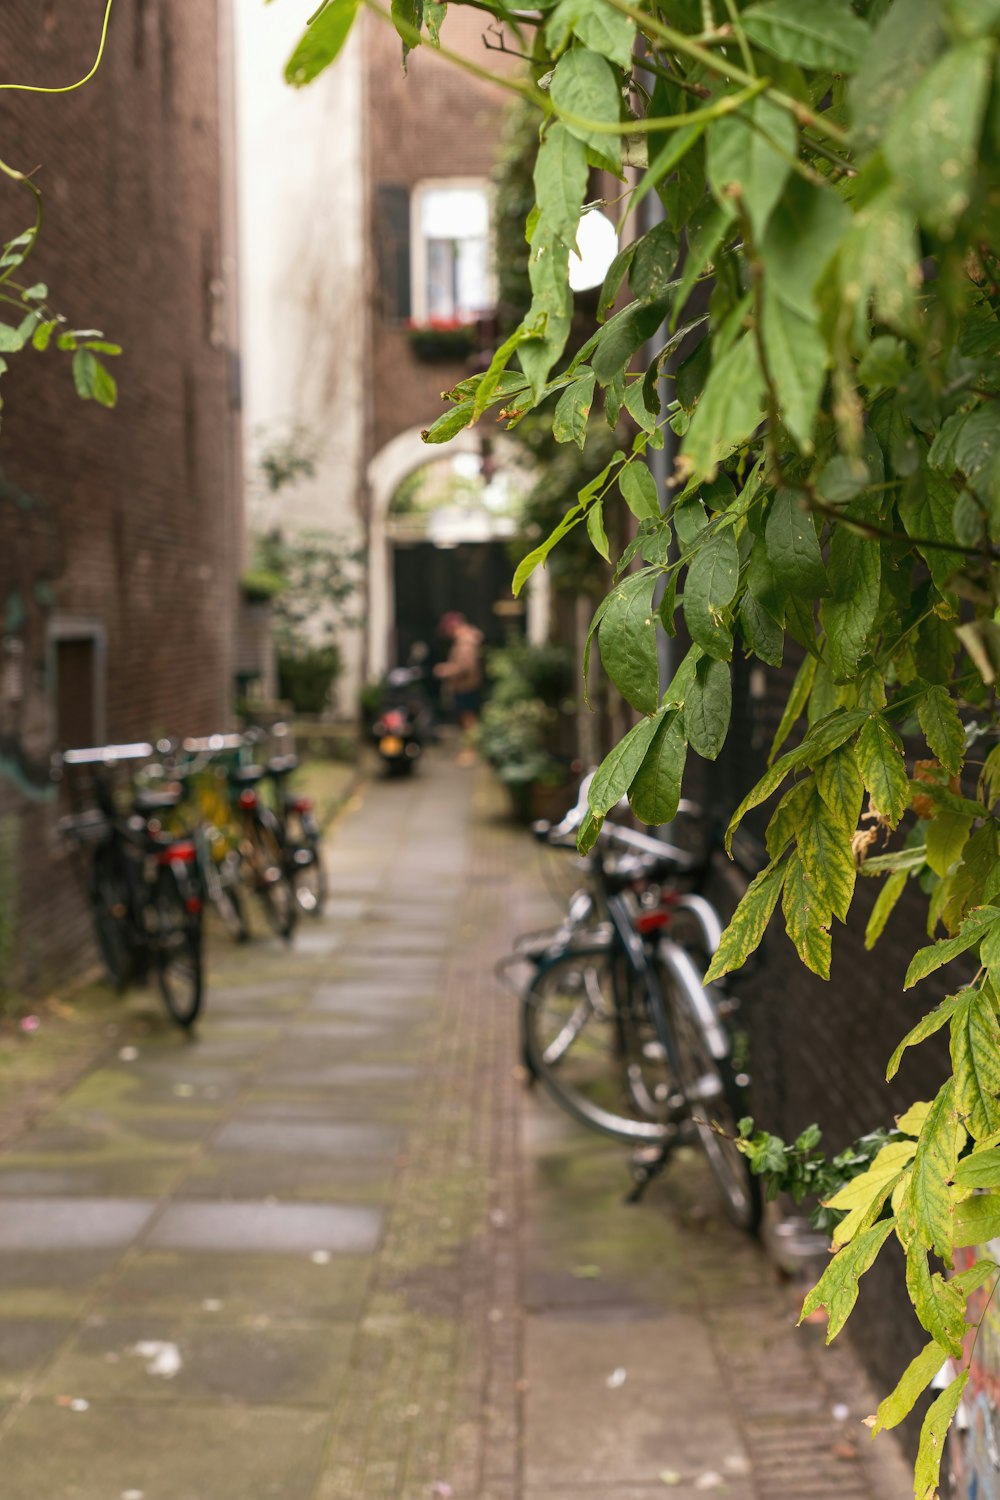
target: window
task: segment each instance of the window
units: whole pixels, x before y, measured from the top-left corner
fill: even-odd
[[[100,744],[104,735],[104,680],[105,656],[103,632],[99,626],[58,620],[50,631],[55,728],[54,741],[58,750]]]
[[[489,260],[489,199],[485,183],[459,181],[426,183],[414,190],[412,211],[413,267],[413,318],[419,324],[469,323],[490,309],[493,299]]]

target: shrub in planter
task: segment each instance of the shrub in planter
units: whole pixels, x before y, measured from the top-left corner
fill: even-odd
[[[290,703],[296,713],[319,715],[326,709],[332,685],[343,671],[343,659],[337,644],[331,643],[319,647],[302,649],[293,653],[278,654],[278,679],[279,695]]]

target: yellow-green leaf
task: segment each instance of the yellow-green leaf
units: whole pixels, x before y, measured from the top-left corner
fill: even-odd
[[[955,1248],[984,1245],[1000,1236],[1000,1193],[987,1192],[973,1196],[957,1205],[954,1215],[953,1240]]]
[[[736,909],[705,976],[706,982],[710,982],[741,966],[749,955],[759,946],[782,889],[787,873],[787,862],[774,862],[754,878]]]
[[[783,796],[773,814],[766,830],[766,846],[769,856],[774,859],[784,852],[790,842],[796,837],[807,807],[813,794],[812,778],[808,778],[791,786]]]
[[[956,1187],[970,1190],[986,1188],[1000,1188],[1000,1147],[993,1146],[987,1149],[975,1152],[959,1162],[955,1178]]]
[[[918,704],[918,719],[932,753],[950,773],[957,774],[961,768],[965,754],[965,731],[952,697],[944,686],[936,685],[929,688]]]
[[[902,1114],[896,1118],[897,1128],[905,1134],[917,1138],[920,1134],[932,1106],[932,1101],[917,1101]]]
[[[852,834],[856,830],[863,800],[864,788],[853,748],[846,743],[815,765],[816,784],[820,795],[836,822]]]
[[[825,1206],[846,1212],[846,1217],[834,1228],[832,1242],[835,1249],[849,1242],[861,1226],[863,1220],[876,1206],[880,1209],[915,1154],[916,1144],[911,1140],[889,1142],[881,1148],[866,1171],[852,1179],[827,1201]]]
[[[910,1299],[922,1327],[953,1357],[960,1358],[965,1328],[965,1313],[967,1298],[960,1285],[953,1281],[948,1282],[938,1273],[931,1273],[926,1250],[921,1245],[914,1243],[907,1248],[906,1283]]]
[[[773,761],[798,719],[804,711],[811,692],[817,669],[817,658],[807,655],[799,668],[770,749],[769,764]]]
[[[947,998],[936,1008],[923,1016],[901,1041],[891,1056],[886,1073],[887,1080],[891,1080],[896,1074],[903,1055],[906,1049],[921,1042],[935,1033],[951,1020],[956,1007],[965,991]],[[914,1134],[918,1134],[923,1122],[923,1116],[917,1122]]]
[[[925,832],[927,862],[936,875],[944,878],[961,857],[971,829],[973,820],[972,815],[940,808],[934,817],[927,822]]]
[[[846,919],[853,895],[856,878],[856,869],[851,847],[851,833],[835,820],[821,797],[817,795],[811,800],[798,836],[798,851],[810,881],[820,898],[841,921]]]
[[[831,948],[830,924],[831,915],[828,903],[821,898],[807,875],[800,856],[794,852],[790,857],[782,897],[782,907],[788,935],[795,947],[803,964],[823,979],[830,978]]]
[[[933,1249],[949,1264],[951,1258],[954,1202],[950,1187],[957,1169],[958,1147],[958,1117],[953,1080],[949,1078],[941,1088],[931,1106],[919,1137],[911,1174],[908,1200],[913,1214],[915,1230],[919,1243]]]
[[[945,939],[921,949],[915,954],[908,967],[904,982],[905,990],[976,945],[993,925],[1000,922],[1000,908],[990,905],[974,908],[966,917],[954,938]]]
[[[915,1471],[914,1500],[933,1500],[937,1492],[945,1436],[960,1402],[969,1378],[969,1370],[964,1370],[941,1393],[929,1408],[922,1425]]]
[[[1000,1030],[992,996],[982,989],[965,990],[961,1003],[955,1007],[951,1020],[951,1053],[957,1107],[970,1134],[978,1141],[1000,1129]]]
[[[873,1437],[883,1430],[895,1427],[908,1415],[919,1397],[939,1372],[947,1357],[947,1353],[933,1339],[908,1365],[892,1393],[880,1403],[872,1429]]]
[[[849,1244],[834,1255],[817,1285],[811,1290],[804,1301],[800,1321],[821,1306],[826,1306],[829,1314],[826,1342],[830,1343],[844,1325],[857,1300],[860,1277],[870,1268],[893,1228],[893,1219],[886,1219],[857,1235]]]
[[[875,805],[891,827],[895,827],[909,803],[910,789],[899,738],[881,715],[875,714],[870,717],[862,727],[857,740],[857,760],[862,777]]]

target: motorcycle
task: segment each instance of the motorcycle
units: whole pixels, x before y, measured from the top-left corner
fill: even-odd
[[[421,757],[431,729],[431,715],[424,688],[425,672],[421,666],[396,668],[388,673],[385,683],[382,705],[372,727],[373,740],[389,774],[402,775],[410,774]]]

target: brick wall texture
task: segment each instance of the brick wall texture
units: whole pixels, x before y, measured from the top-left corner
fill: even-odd
[[[94,80],[79,92],[58,96],[0,93],[0,155],[13,165],[35,169],[45,200],[45,227],[28,279],[48,282],[52,304],[76,326],[94,326],[125,347],[123,357],[109,362],[119,383],[119,405],[113,413],[76,399],[66,355],[21,355],[5,380],[0,462],[9,489],[0,500],[0,623],[6,598],[15,593],[27,614],[19,628],[18,682],[9,670],[0,698],[0,726],[9,752],[45,761],[53,736],[53,683],[48,635],[55,620],[77,620],[101,627],[106,641],[104,734],[113,741],[214,729],[229,713],[240,536],[237,361],[225,330],[231,325],[223,226],[219,22],[215,0],[119,0],[112,13],[106,56]],[[78,965],[89,941],[82,905],[52,831],[58,808],[26,800],[0,775],[0,814],[16,821],[20,854],[15,866],[19,915],[18,950],[36,983]],[[0,77],[29,83],[63,84],[85,75],[96,54],[104,6],[41,0],[7,0],[0,43]],[[6,239],[30,223],[29,196],[6,182],[0,190],[0,231]],[[52,604],[37,585],[48,582],[55,593]]]
[[[381,185],[412,189],[425,179],[490,178],[497,146],[504,99],[500,89],[436,58],[425,47],[410,55],[405,77],[400,64],[400,41],[393,30],[368,13],[361,18],[365,25],[365,83],[366,179],[368,187],[371,360],[371,398],[367,457],[371,457],[396,435],[414,427],[425,427],[443,411],[440,394],[470,372],[463,361],[423,364],[412,356],[405,326],[386,317],[379,279],[378,244],[385,227],[379,221],[377,189]],[[486,15],[462,7],[449,14],[442,40],[451,48],[486,65],[497,60],[483,49]]]

